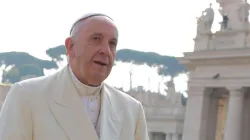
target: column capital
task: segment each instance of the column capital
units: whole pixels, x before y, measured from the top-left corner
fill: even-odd
[[[188,95],[197,96],[203,96],[205,92],[206,88],[204,87],[200,87],[196,86],[198,87],[194,86],[190,86],[189,88],[188,86]]]
[[[179,134],[175,133],[172,135],[172,140],[179,140]]]
[[[229,92],[229,95],[232,96],[239,96],[244,95],[244,93],[246,89],[242,87],[228,87],[226,88]]]

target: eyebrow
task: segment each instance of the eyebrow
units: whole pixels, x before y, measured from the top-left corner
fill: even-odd
[[[95,35],[102,36],[104,35],[101,33],[96,32],[92,34],[91,35],[91,36]]]
[[[91,35],[89,36],[105,36],[101,33],[96,32]],[[110,40],[113,40],[118,41],[118,38],[116,37],[114,37]]]

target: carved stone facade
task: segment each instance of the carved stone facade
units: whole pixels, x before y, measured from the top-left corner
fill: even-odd
[[[217,0],[221,6],[221,14],[227,16],[228,20],[222,21],[228,25],[215,33],[199,35],[198,33],[195,42],[195,47],[194,52],[190,52],[184,53],[184,57],[179,59],[180,63],[184,65],[189,72],[188,91],[188,100],[186,108],[185,119],[183,130],[183,140],[249,140],[250,136],[249,132],[250,126],[249,98],[250,94],[250,61],[249,28],[249,23],[246,16],[248,13],[248,4],[241,0]]]
[[[217,33],[211,33],[211,28],[214,15],[211,7],[207,8],[205,12],[210,14],[206,15],[206,19],[211,19],[209,20],[205,20],[202,23],[198,22],[197,28],[197,35],[195,39],[194,38],[195,44],[194,51],[216,50],[235,49],[240,49],[249,48],[250,46],[250,41],[249,34],[250,28],[248,19],[250,6],[248,3],[241,0],[217,0],[217,1],[220,5],[221,6],[219,10],[221,14],[223,20],[221,22],[221,30],[216,32]],[[201,25],[210,25],[209,27],[204,30],[200,31],[199,30]],[[198,21],[204,18],[204,16],[201,16],[198,20]]]
[[[185,108],[181,103],[181,101],[179,100],[174,100],[174,98],[168,98],[168,96],[161,95],[161,94],[145,92],[140,92],[136,93],[132,93],[134,94],[132,96],[142,102],[145,111],[149,133],[151,140],[181,140],[183,127],[184,122]],[[179,98],[180,99],[182,97],[177,95],[181,93],[175,93]]]
[[[128,94],[140,101],[143,104],[146,116],[149,134],[150,140],[181,140],[182,138],[182,133],[184,121],[185,111],[185,106],[182,105],[181,98],[181,93],[177,93],[175,90],[175,86],[172,79],[166,84],[167,86],[167,96],[161,94],[148,92],[142,91],[144,90],[132,91],[128,92]]]

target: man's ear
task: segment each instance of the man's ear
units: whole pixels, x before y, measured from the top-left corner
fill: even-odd
[[[65,41],[66,53],[66,55],[70,58],[74,57],[73,44],[73,42],[72,37],[68,37]]]

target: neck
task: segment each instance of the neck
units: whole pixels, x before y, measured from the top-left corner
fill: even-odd
[[[69,70],[73,83],[78,91],[78,94],[79,92],[80,96],[84,96],[97,95],[99,94],[102,87],[102,84],[100,84],[97,86],[89,85],[82,82],[77,78],[71,68],[69,66]]]
[[[77,79],[78,81],[85,85],[92,87],[97,87],[101,85],[101,83],[95,84],[95,82],[90,82],[88,79],[87,81],[88,77],[87,79],[85,75],[85,77],[80,75],[83,75],[79,73],[80,72],[76,70],[78,69],[74,69],[76,68],[70,63],[69,62],[69,67],[71,71]]]

